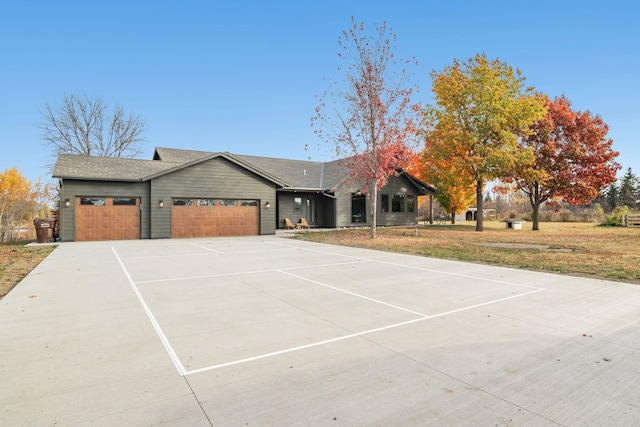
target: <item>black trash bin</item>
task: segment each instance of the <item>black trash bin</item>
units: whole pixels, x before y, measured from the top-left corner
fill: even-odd
[[[54,229],[56,220],[53,218],[37,218],[34,220],[34,224],[36,231],[37,243],[55,242],[55,233]]]

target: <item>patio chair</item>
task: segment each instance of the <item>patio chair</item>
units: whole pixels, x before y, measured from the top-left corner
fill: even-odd
[[[294,229],[296,228],[290,220],[289,218],[284,218],[284,221],[287,229]]]
[[[305,229],[310,229],[310,227],[306,219],[307,218],[301,218],[300,223],[295,225],[297,229],[302,229],[307,228]]]

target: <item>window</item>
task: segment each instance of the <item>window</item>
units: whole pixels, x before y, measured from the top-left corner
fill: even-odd
[[[306,200],[308,221],[312,224],[316,224],[317,218],[317,208],[316,199],[314,198],[310,198]]]
[[[352,196],[352,223],[366,223],[366,195],[358,193],[354,193]]]
[[[382,195],[381,198],[381,212],[389,212],[389,195]]]
[[[212,206],[216,206],[216,199],[198,199],[197,206],[203,207]]]
[[[242,200],[241,202],[241,206],[258,206],[258,201],[256,200]]]
[[[408,195],[407,198],[407,212],[415,212],[415,197],[417,196],[412,195]]]
[[[294,212],[301,212],[302,200],[300,197],[295,197],[294,200]]]
[[[193,199],[173,199],[173,205],[176,206],[193,206]]]
[[[81,197],[80,200],[80,204],[83,205],[106,206],[106,199],[103,197]]]
[[[404,193],[399,195],[393,195],[392,198],[392,212],[405,212],[405,197]]]
[[[220,206],[236,206],[238,205],[238,201],[237,200],[229,199],[221,199],[220,202]]]
[[[113,205],[116,206],[135,206],[136,204],[137,199],[135,198],[113,198]]]

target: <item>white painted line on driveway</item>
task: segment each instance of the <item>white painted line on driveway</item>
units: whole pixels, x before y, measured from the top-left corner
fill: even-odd
[[[328,288],[334,290],[354,296],[399,310],[413,314],[423,317],[428,316],[428,315],[418,312],[409,309],[385,302],[350,291],[329,285],[321,282],[306,278],[302,276],[296,275],[286,271],[280,270],[281,273],[294,277],[301,280],[305,281]]]
[[[124,265],[115,248],[112,245],[112,250],[125,275],[144,310],[164,346],[175,366],[181,376],[185,376],[186,371],[184,367],[163,331],[151,311]]]
[[[352,261],[348,261],[344,262],[324,264],[320,264],[304,266],[296,266],[287,268],[275,269],[268,269],[247,271],[211,274],[207,275],[191,276],[161,279],[157,279],[141,281],[138,281],[139,284],[146,283],[151,283],[175,281],[190,280],[230,276],[253,274],[260,274],[278,272],[282,272],[286,270],[331,267],[336,266],[353,264],[358,262]],[[363,263],[368,261],[359,261]]]
[[[221,254],[223,253],[219,251],[211,248],[209,248],[205,246],[193,243],[191,243],[191,245],[209,251],[213,252],[217,254]]]
[[[337,254],[333,252],[319,250],[315,249],[303,248],[299,248],[306,251],[342,256],[350,258],[356,258],[363,261],[376,262],[384,264],[430,272],[451,276],[453,276],[482,281],[498,283],[531,289],[542,289],[538,287],[493,279],[486,278],[455,273],[439,270],[430,269],[422,267],[414,266],[386,261],[377,260],[363,257],[341,254]],[[462,261],[458,261],[452,260],[452,262],[464,262]]]
[[[502,298],[440,313],[421,317],[407,321],[381,327],[360,332],[317,342],[259,355],[197,369],[186,371],[185,376],[214,370],[241,364],[277,356],[284,354],[303,350],[370,334],[411,324],[468,310],[497,303],[543,291],[545,289],[538,289],[524,293]]]

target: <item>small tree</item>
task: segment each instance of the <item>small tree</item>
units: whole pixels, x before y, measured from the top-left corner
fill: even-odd
[[[631,209],[636,209],[640,198],[640,179],[635,175],[630,167],[626,171],[620,182],[619,195],[621,205],[627,206]]]
[[[26,221],[41,213],[41,207],[46,208],[44,213],[48,213],[47,206],[40,203],[49,200],[50,189],[49,185],[44,185],[39,181],[34,185],[28,180],[15,168],[9,168],[0,173],[0,241],[12,240],[13,230],[21,226]]]
[[[518,186],[527,196],[533,209],[532,218],[533,230],[539,230],[539,208],[541,204],[555,198],[562,199],[572,205],[590,203],[610,184],[614,182],[616,174],[620,167],[614,160],[618,153],[611,149],[613,141],[607,138],[608,127],[599,116],[592,116],[590,112],[576,112],[572,110],[570,101],[563,96],[552,101],[548,99],[545,101],[548,111],[545,117],[533,124],[531,134],[521,140],[519,148],[533,151],[534,157],[532,162],[525,164],[516,164],[510,179],[516,182]]]
[[[142,136],[145,126],[144,122],[139,115],[126,114],[121,106],[117,104],[110,110],[100,97],[91,98],[87,96],[81,97],[72,94],[65,96],[59,105],[45,104],[42,110],[42,121],[39,127],[43,132],[42,137],[47,144],[53,148],[56,156],[61,153],[105,157],[135,157],[141,153],[141,144],[144,140]]]
[[[484,54],[479,54],[465,62],[454,60],[454,65],[445,67],[442,72],[432,71],[433,87],[436,105],[427,110],[426,123],[433,126],[427,137],[431,142],[425,155],[432,156],[437,167],[447,168],[444,161],[454,156],[460,156],[460,161],[455,163],[463,168],[457,172],[464,174],[475,182],[477,214],[476,231],[483,231],[483,189],[486,182],[502,177],[518,163],[530,161],[531,151],[518,150],[518,138],[527,132],[530,125],[543,116],[544,108],[542,100],[534,95],[533,88],[524,88],[524,78],[519,71],[497,59],[489,61]]]
[[[428,182],[439,190],[435,197],[445,211],[451,215],[451,222],[455,225],[455,217],[457,213],[467,209],[471,206],[475,197],[475,183],[469,174],[464,173],[464,165],[457,163],[463,161],[464,156],[460,156],[452,155],[446,158],[442,158],[438,156],[433,156],[433,150],[440,146],[439,144],[430,144],[428,139],[425,143],[425,149],[420,157],[421,161],[418,171],[418,176],[426,182]]]
[[[374,35],[368,35],[363,24],[357,24],[352,16],[352,27],[339,38],[339,57],[345,64],[338,70],[344,73],[344,82],[333,82],[322,96],[311,125],[317,124],[315,132],[321,140],[334,145],[336,156],[346,158],[344,164],[351,170],[351,178],[356,182],[364,183],[362,187],[370,202],[371,238],[375,238],[377,221],[377,193],[387,182],[390,176],[397,175],[410,161],[412,138],[416,130],[415,122],[420,107],[411,103],[411,97],[418,87],[409,85],[409,75],[403,66],[415,61],[397,61],[393,53],[397,37],[386,24],[376,25]]]
[[[608,211],[614,210],[619,204],[619,189],[616,183],[614,182],[605,190],[604,194],[604,198],[608,207]]]

